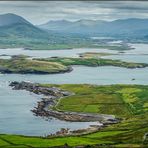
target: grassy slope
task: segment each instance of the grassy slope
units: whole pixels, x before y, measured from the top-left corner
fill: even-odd
[[[46,62],[42,61],[30,60],[23,58],[13,58],[11,59],[0,59],[0,68],[3,69],[10,71],[10,73],[55,73],[67,71],[68,67],[58,63],[54,62]]]
[[[148,131],[147,122],[148,124],[148,108],[147,104],[148,90],[148,86],[132,85],[114,85],[106,86],[84,85],[67,84],[65,85],[54,85],[56,86],[69,91],[75,92],[74,96],[63,98],[60,102],[55,108],[65,111],[66,110],[87,112],[98,113],[103,113],[114,114],[119,117],[123,119],[121,123],[110,126],[99,131],[95,133],[80,136],[58,137],[38,138],[40,137],[29,137],[13,135],[0,135],[0,146],[4,146],[8,145],[13,146],[18,146],[30,147],[28,146],[37,147],[44,147],[61,146],[66,143],[71,146],[80,145],[89,145],[104,144],[108,147],[107,145],[111,145],[115,147],[143,147],[147,145],[146,143],[143,143],[143,138],[144,134]],[[50,84],[45,86],[51,86]]]

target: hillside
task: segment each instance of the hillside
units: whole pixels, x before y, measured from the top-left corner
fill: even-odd
[[[90,38],[88,42],[88,38],[84,36],[72,35],[60,33],[56,33],[52,31],[48,31],[32,24],[22,17],[17,15],[8,13],[9,14],[6,14],[0,15],[0,48],[16,48],[22,47],[22,48],[43,50],[54,49],[63,49],[68,48],[66,49],[77,47],[81,47],[85,46],[85,47],[91,44]],[[63,26],[66,22],[62,21]],[[54,28],[54,23],[53,26]]]
[[[23,18],[17,15],[13,14],[3,14],[5,15],[0,15],[0,37],[7,37],[24,38],[47,38],[49,34],[44,31],[36,27],[32,24]]]

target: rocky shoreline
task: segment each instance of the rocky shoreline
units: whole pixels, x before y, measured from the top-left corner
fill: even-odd
[[[67,121],[76,122],[88,122],[97,121],[101,123],[102,123],[103,126],[110,124],[118,123],[119,121],[120,120],[116,119],[114,115],[97,114],[85,113],[69,112],[65,112],[54,110],[53,109],[53,108],[61,98],[72,95],[75,95],[71,92],[70,92],[60,89],[56,87],[49,87],[41,86],[41,85],[37,83],[25,82],[19,82],[13,81],[15,82],[11,82],[10,85],[13,89],[18,90],[24,90],[35,93],[35,94],[42,95],[44,96],[40,102],[38,102],[38,105],[32,111],[36,116],[47,117],[54,117],[58,119]]]

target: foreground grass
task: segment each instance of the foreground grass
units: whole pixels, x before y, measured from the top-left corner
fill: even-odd
[[[75,93],[75,95],[63,98],[60,101],[55,108],[56,109],[62,111],[88,112],[94,113],[113,114],[117,117],[122,118],[121,123],[112,125],[100,130],[100,131],[94,133],[78,136],[56,137],[48,137],[44,138],[36,137],[30,137],[15,135],[8,135],[0,134],[0,146],[3,147],[26,147],[24,148],[33,147],[52,147],[56,146],[61,147],[67,144],[72,147],[80,145],[86,146],[90,145],[92,147],[98,147],[102,145],[102,147],[110,147],[108,146],[117,147],[147,147],[148,141],[143,140],[144,134],[148,132],[148,108],[147,104],[148,92],[148,86],[136,85],[110,85],[104,86],[75,84],[55,85],[44,84],[44,86],[55,86],[65,90],[67,90]]]
[[[20,136],[6,135],[0,135],[0,138],[6,139],[13,143],[14,144],[9,144],[12,145],[20,145],[36,147],[45,147],[62,146],[66,144],[64,143],[68,143],[68,145],[72,146],[81,145],[93,144],[92,145],[99,143],[113,143],[111,142],[107,142],[94,139],[94,141],[92,138],[78,137],[69,137],[49,138],[45,138],[29,137]]]

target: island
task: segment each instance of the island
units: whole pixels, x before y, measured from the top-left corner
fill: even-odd
[[[24,56],[20,55],[22,56],[14,56],[10,59],[0,59],[0,72],[2,73],[6,73],[10,74],[11,73],[28,74],[49,74],[60,73],[69,72],[73,69],[72,68],[68,66],[63,66],[65,65],[55,62],[50,62],[42,61],[27,59],[26,56],[22,55]]]
[[[99,53],[95,55],[95,58],[93,53],[89,54],[88,53],[83,56],[76,58],[72,58],[62,57],[64,58],[58,57],[44,58],[40,58],[34,59],[36,58],[31,58],[25,55],[21,55],[13,56],[9,59],[0,59],[0,73],[9,73],[30,74],[50,74],[61,73],[70,72],[73,70],[72,66],[75,65],[88,66],[92,67],[107,66],[113,66],[127,68],[143,68],[148,67],[148,64],[144,63],[124,62],[124,61],[108,59],[104,59],[99,56],[107,55],[109,54],[101,54]],[[96,57],[97,55],[97,59]]]
[[[37,60],[49,62],[56,62],[63,65],[68,66],[78,65],[85,66],[95,67],[104,66],[113,66],[127,68],[144,68],[148,66],[148,64],[144,63],[141,63],[127,62],[119,60],[115,60],[109,59],[98,58],[98,55],[100,58],[100,54],[96,54],[97,58],[92,55],[88,55],[91,57],[84,57],[86,56],[82,57],[75,58],[63,57],[64,58],[58,57],[45,58],[35,59]]]

